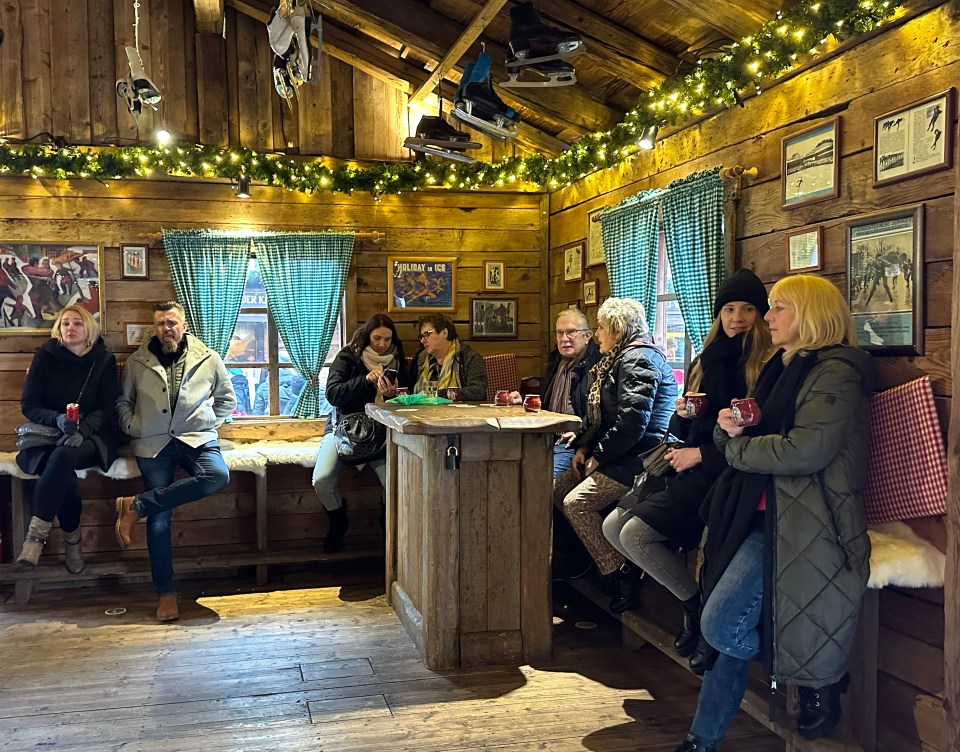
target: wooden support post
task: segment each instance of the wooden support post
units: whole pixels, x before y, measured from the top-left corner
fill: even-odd
[[[11,477],[12,525],[12,534],[14,538],[14,555],[18,557],[22,549],[28,526],[25,501],[23,490],[24,481],[17,477]],[[15,599],[17,603],[22,605],[28,602],[31,595],[33,584],[32,578],[16,579],[15,588]]]
[[[255,474],[256,529],[257,554],[264,554],[267,549],[268,537],[267,524],[268,526],[267,491],[267,473],[269,468],[264,468],[263,474]],[[257,564],[256,573],[257,585],[265,585],[268,580],[268,567],[267,563]]]

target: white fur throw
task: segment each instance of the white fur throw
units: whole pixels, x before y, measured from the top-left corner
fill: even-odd
[[[870,525],[868,530],[872,547],[868,588],[880,588],[890,585],[909,587],[942,587],[944,583],[945,555],[931,544],[919,536],[904,522],[894,521]]]

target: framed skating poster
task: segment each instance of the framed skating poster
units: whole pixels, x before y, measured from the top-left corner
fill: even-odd
[[[603,207],[588,213],[588,219],[586,261],[586,266],[591,267],[605,263],[605,256],[603,247],[601,225],[599,219],[599,215],[609,207]]]
[[[505,291],[505,262],[501,261],[483,261],[483,291]]]
[[[92,243],[14,242],[0,241],[0,335],[21,334],[48,334],[59,311],[69,305],[77,304],[89,311],[98,322],[102,322],[102,301],[100,292],[101,246]]]
[[[394,257],[390,256],[387,265],[389,287],[388,312],[399,311],[455,311],[456,279],[457,262],[455,257]]]
[[[875,213],[850,221],[847,226],[847,293],[854,321],[858,344],[865,349],[882,354],[923,355],[923,204],[915,204],[894,210]]]
[[[951,88],[946,91],[906,107],[875,118],[875,163],[874,186],[880,186],[950,167],[952,162],[955,100],[955,90]]]
[[[563,282],[580,281],[583,277],[583,244],[579,243],[565,248],[563,252]]]
[[[496,338],[516,338],[518,334],[518,298],[475,298],[471,300],[471,328],[470,335],[471,339]]]
[[[785,209],[837,197],[839,193],[838,179],[839,159],[838,147],[839,117],[830,121],[784,138],[782,142],[782,201]]]

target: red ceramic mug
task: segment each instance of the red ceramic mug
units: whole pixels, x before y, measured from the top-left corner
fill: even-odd
[[[688,417],[693,418],[705,415],[708,409],[709,404],[707,395],[703,393],[688,393],[685,398],[685,407]]]
[[[761,419],[761,411],[755,399],[752,398],[732,399],[730,404],[731,414],[731,418],[736,425],[745,427],[757,425]]]
[[[396,391],[396,395],[398,396],[403,395],[407,395],[410,393],[408,387],[398,387]]]
[[[66,406],[66,419],[69,421],[75,422],[79,421],[79,407],[78,403],[68,403]]]
[[[510,390],[500,390],[496,392],[495,399],[495,404],[498,406],[510,406]]]
[[[538,413],[541,409],[541,399],[539,395],[531,394],[524,397],[523,406],[525,412]]]
[[[445,396],[449,400],[455,402],[460,400],[460,387],[449,387],[444,390],[444,394],[440,396]]]

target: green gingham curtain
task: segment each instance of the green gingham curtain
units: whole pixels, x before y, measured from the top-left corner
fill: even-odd
[[[189,330],[223,358],[225,357],[241,306],[249,256],[249,239],[219,232],[200,230],[163,230],[163,246],[168,261],[176,299],[183,305]]]
[[[723,206],[724,186],[718,168],[673,181],[662,194],[660,201],[667,256],[680,309],[692,345],[697,352],[702,348],[703,339],[711,326],[713,302],[725,272],[723,233]]]
[[[354,233],[264,233],[253,236],[253,243],[272,316],[293,364],[306,381],[292,411],[294,417],[316,417],[320,412],[319,376],[334,333],[354,245]]]
[[[648,326],[653,327],[656,310],[656,270],[657,264],[659,196],[662,190],[653,190],[626,198],[618,204],[600,215],[601,231],[611,290],[611,296],[633,298],[641,302],[646,313]]]

